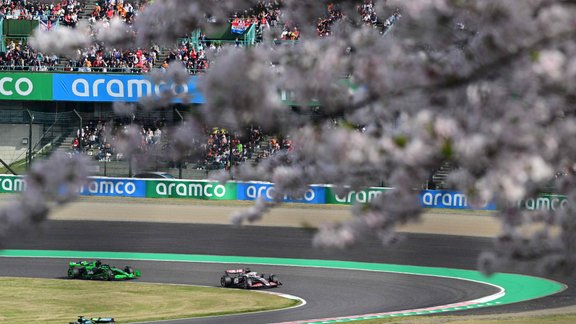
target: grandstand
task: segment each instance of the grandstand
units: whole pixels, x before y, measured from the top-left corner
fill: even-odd
[[[155,46],[124,51],[93,46],[82,51],[79,58],[72,59],[38,52],[28,46],[28,38],[35,28],[51,29],[63,26],[73,27],[81,20],[93,22],[119,16],[129,25],[135,11],[139,10],[139,1],[124,1],[124,6],[113,6],[107,1],[88,2],[69,0],[57,1],[50,5],[34,2],[6,1],[0,7],[0,31],[2,48],[0,54],[0,132],[7,135],[0,137],[0,159],[19,173],[23,172],[32,160],[46,156],[57,150],[63,150],[71,153],[82,152],[93,156],[98,165],[94,174],[105,176],[130,176],[141,167],[157,171],[166,171],[183,178],[206,178],[209,171],[229,168],[231,163],[257,162],[276,151],[290,148],[282,141],[276,141],[275,136],[261,134],[255,139],[251,129],[245,137],[224,131],[214,135],[207,126],[206,140],[198,140],[202,153],[177,164],[165,160],[170,144],[170,128],[183,121],[186,114],[202,105],[203,99],[196,86],[195,75],[184,87],[193,100],[185,105],[175,102],[168,108],[151,112],[138,107],[124,117],[113,114],[113,104],[120,98],[125,102],[136,103],[144,97],[161,94],[143,74],[154,69],[166,69],[169,62],[176,60],[183,61],[192,75],[208,68],[210,63],[204,56],[204,50],[221,46],[253,46],[262,41],[264,28],[274,28],[281,38],[274,41],[297,41],[300,37],[298,27],[282,24],[278,5],[273,2],[256,7],[248,14],[234,14],[227,25],[205,30],[196,30],[183,37],[172,48]],[[159,141],[154,141],[156,161],[152,165],[140,166],[115,151],[112,139],[104,140],[100,128],[104,125],[117,131],[131,125],[141,125],[143,142],[148,142],[148,132],[164,134]],[[377,18],[369,1],[357,10],[365,23],[372,24],[385,33],[399,16],[398,12],[383,23]],[[340,18],[337,8],[329,5],[328,16],[318,24],[318,36],[330,34],[330,25]]]
[[[138,10],[138,2],[124,1],[124,7],[110,5],[109,1],[86,2],[70,0],[66,2],[55,1],[52,5],[33,2],[7,1],[0,6],[0,21],[2,49],[0,55],[0,76],[2,91],[0,103],[0,123],[5,134],[2,138],[0,158],[19,172],[25,170],[31,160],[47,155],[56,150],[64,150],[73,153],[78,149],[95,157],[99,163],[97,175],[130,176],[133,171],[129,161],[114,153],[109,143],[101,143],[103,148],[97,148],[90,142],[87,130],[94,131],[94,125],[105,124],[120,128],[124,125],[138,124],[154,132],[167,129],[183,120],[183,114],[198,107],[203,101],[197,93],[194,79],[187,85],[188,91],[195,96],[191,105],[176,104],[165,110],[148,112],[138,109],[128,118],[115,116],[112,109],[113,103],[121,94],[126,101],[137,102],[140,98],[153,92],[152,87],[143,77],[130,75],[149,71],[154,68],[163,68],[171,60],[187,61],[189,70],[193,74],[208,67],[202,52],[207,46],[223,46],[227,44],[238,46],[253,46],[261,37],[264,14],[258,19],[241,16],[231,18],[230,24],[224,28],[202,31],[197,30],[180,39],[173,48],[155,47],[122,52],[114,50],[90,48],[84,50],[80,59],[53,56],[38,52],[28,46],[28,38],[35,28],[51,29],[66,26],[74,27],[79,20],[97,21],[119,15],[129,23],[131,10]],[[154,168],[162,168],[185,178],[205,178],[208,170],[219,169],[227,166],[230,162],[222,162],[222,158],[229,159],[223,152],[229,152],[235,162],[253,159],[253,151],[243,148],[260,147],[260,143],[251,146],[249,140],[243,143],[233,143],[243,150],[241,156],[233,149],[206,150],[208,157],[179,165],[178,170],[162,160]],[[165,135],[162,143],[155,143],[165,149],[169,144],[169,136]],[[268,18],[275,21],[278,17]]]

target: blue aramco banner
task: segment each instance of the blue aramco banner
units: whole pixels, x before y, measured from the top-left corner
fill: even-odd
[[[237,200],[255,200],[260,197],[263,197],[265,201],[272,201],[274,196],[274,185],[270,183],[246,182],[237,182]],[[296,199],[289,197],[283,197],[283,202],[292,202],[314,204],[324,204],[326,200],[325,195],[326,188],[323,186],[310,186],[302,198]]]
[[[146,180],[141,180],[126,178],[90,178],[88,183],[81,188],[80,193],[81,195],[90,196],[115,196],[141,198],[146,197]]]
[[[480,206],[476,206],[472,207],[469,205],[467,197],[463,193],[454,191],[436,190],[422,190],[419,195],[421,206],[425,208],[435,208],[458,209],[490,210],[496,210],[496,204],[492,202],[485,203]]]
[[[172,102],[182,102],[184,97],[186,102],[193,103],[204,103],[204,99],[199,91],[197,87],[197,77],[191,76],[186,84],[177,84],[162,82],[156,84],[147,75],[133,74],[104,74],[94,73],[77,74],[53,74],[53,100],[64,101],[105,102],[123,101],[124,102],[138,102],[141,98],[148,97],[158,98],[165,97],[167,93],[171,98],[176,97]]]

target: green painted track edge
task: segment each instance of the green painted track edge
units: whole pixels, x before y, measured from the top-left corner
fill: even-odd
[[[378,314],[368,316],[360,315],[353,317],[325,320],[317,323],[327,323],[344,322],[400,316],[422,315],[509,304],[545,297],[562,291],[568,287],[558,282],[543,278],[524,275],[504,273],[498,273],[488,277],[477,271],[458,269],[371,263],[347,261],[282,258],[200,255],[155,253],[116,252],[82,251],[34,250],[0,250],[0,257],[53,258],[78,259],[112,259],[173,262],[216,263],[237,264],[255,264],[281,266],[304,267],[374,271],[414,275],[439,277],[473,281],[498,287],[504,290],[495,300],[475,303],[471,305],[450,307],[437,310],[432,309],[419,311]]]

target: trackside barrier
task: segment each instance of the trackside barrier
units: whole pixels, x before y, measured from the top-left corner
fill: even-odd
[[[428,208],[457,209],[482,210],[497,210],[498,208],[494,202],[485,202],[477,206],[470,206],[466,195],[456,191],[436,190],[422,190],[419,194],[421,207]],[[564,208],[568,203],[567,197],[562,195],[550,194],[540,194],[538,197],[519,201],[514,205],[526,210],[556,210]]]
[[[252,201],[261,197],[268,202],[274,198],[274,184],[263,182],[230,182],[223,184],[215,181],[201,180],[171,180],[95,177],[91,177],[86,185],[79,189],[80,194],[86,196],[113,196],[137,198],[172,198],[214,200],[233,200]],[[351,205],[357,203],[365,203],[369,202],[379,195],[391,190],[393,188],[369,188],[357,191],[342,191],[335,187],[328,185],[312,185],[299,197],[283,197],[282,201],[287,203],[330,204]],[[459,192],[444,190],[421,190],[419,196],[419,202],[422,207],[427,208],[489,210],[497,210],[496,204],[492,202],[487,202],[478,206],[470,206],[469,201],[465,195]],[[535,198],[520,201],[515,204],[523,209],[530,210],[556,210],[564,208],[568,203],[566,196],[551,194],[542,194]],[[0,175],[0,193],[16,193],[25,189],[26,185],[23,176]]]
[[[25,189],[25,184],[23,178],[18,176],[0,175],[0,193],[14,193],[22,191]]]
[[[146,180],[146,198],[185,198],[192,199],[215,200],[236,200],[237,194],[237,188],[236,183],[232,182],[222,184],[218,182],[212,181],[175,180]]]
[[[145,180],[126,178],[124,178],[91,177],[86,185],[78,189],[80,194],[86,196],[113,196],[139,198],[146,198],[146,187],[147,185]],[[23,191],[26,186],[24,177],[7,175],[0,175],[0,193],[15,193]]]
[[[138,198],[146,198],[146,189],[147,185],[145,180],[125,178],[114,178],[94,177],[84,186],[80,190],[80,195],[91,196],[116,196]]]
[[[483,202],[477,206],[471,207],[468,202],[467,196],[457,191],[435,190],[422,190],[419,195],[420,205],[425,208],[461,209],[488,210],[497,210],[496,205],[491,202]]]
[[[345,191],[341,192],[336,188],[332,186],[326,186],[326,204],[330,204],[351,205],[357,203],[365,203],[369,202],[376,197],[388,191],[392,190],[392,188],[378,188],[374,187],[361,190],[357,191]]]
[[[274,186],[272,183],[260,182],[236,182],[237,188],[237,200],[249,200],[247,201],[255,200],[261,197],[266,201],[272,201],[274,198]],[[326,186],[312,185],[303,193],[302,197],[292,197],[286,196],[282,197],[282,201],[290,203],[290,202],[314,204],[326,204]]]

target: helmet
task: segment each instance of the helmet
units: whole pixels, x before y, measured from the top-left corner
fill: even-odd
[[[101,265],[101,261],[99,260],[98,260],[95,262],[95,266],[98,267],[102,266]]]

